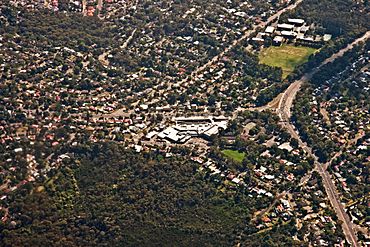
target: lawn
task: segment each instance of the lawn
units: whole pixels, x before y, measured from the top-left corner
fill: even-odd
[[[275,46],[268,47],[270,48],[263,49],[259,55],[260,62],[267,65],[282,68],[283,74],[283,79],[285,79],[290,73],[294,71],[295,67],[308,61],[309,56],[317,51],[317,49],[308,47],[287,45],[283,45],[279,47]]]
[[[237,151],[226,149],[228,150],[223,150],[222,153],[229,158],[230,158],[238,162],[242,162],[245,156],[245,153]]]

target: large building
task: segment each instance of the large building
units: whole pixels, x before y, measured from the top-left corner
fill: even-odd
[[[291,24],[281,23],[283,24],[278,24],[277,27],[278,30],[283,31],[283,30],[286,31],[293,31],[293,30],[295,26]]]
[[[297,19],[289,18],[288,21],[288,23],[297,27],[303,26],[305,24],[305,20],[301,19]]]
[[[187,142],[190,138],[195,137],[202,137],[207,139],[213,136],[218,134],[221,129],[225,130],[227,127],[229,119],[225,117],[221,116],[217,117],[211,116],[197,116],[193,117],[184,117],[174,118],[175,125],[167,128],[158,134],[159,138],[167,140],[174,143],[183,143]]]

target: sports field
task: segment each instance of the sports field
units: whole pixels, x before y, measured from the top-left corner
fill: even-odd
[[[283,79],[285,79],[290,73],[294,71],[295,67],[308,61],[309,56],[317,51],[317,49],[308,47],[288,45],[283,45],[279,47],[274,46],[264,49],[260,52],[259,57],[261,63],[271,66],[278,67],[282,68],[283,72]]]
[[[237,151],[226,149],[228,150],[223,150],[222,153],[229,158],[230,158],[238,162],[242,162],[245,156],[245,153]]]

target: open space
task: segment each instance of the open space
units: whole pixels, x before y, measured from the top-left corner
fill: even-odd
[[[287,45],[283,45],[278,47],[272,46],[268,48],[262,50],[259,56],[260,63],[265,64],[271,66],[278,67],[282,68],[283,74],[283,79],[285,79],[290,73],[294,71],[295,67],[308,61],[309,56],[317,51],[317,49],[308,47],[297,46]]]
[[[229,158],[234,160],[238,162],[242,162],[245,156],[245,153],[233,150],[226,149],[228,150],[223,150],[222,153]]]

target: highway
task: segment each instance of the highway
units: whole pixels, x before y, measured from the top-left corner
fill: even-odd
[[[302,78],[292,83],[280,98],[277,111],[282,124],[292,136],[294,138],[298,140],[300,146],[310,155],[315,158],[315,168],[319,173],[323,180],[323,184],[327,193],[328,198],[342,224],[342,229],[347,240],[351,245],[356,247],[359,246],[353,224],[340,201],[340,196],[332,180],[330,175],[326,169],[327,166],[319,163],[317,157],[309,146],[302,141],[294,126],[290,121],[291,114],[290,110],[293,104],[293,102],[297,93],[303,84],[309,81],[315,73],[319,72],[320,68],[326,64],[327,64],[342,56],[346,52],[350,50],[359,43],[367,40],[370,36],[370,30],[367,33],[350,44],[324,61],[321,65],[302,76]]]

